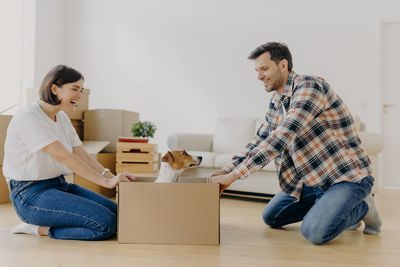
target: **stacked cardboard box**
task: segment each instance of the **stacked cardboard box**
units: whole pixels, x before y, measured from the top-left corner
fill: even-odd
[[[80,100],[78,104],[78,106],[74,112],[67,112],[67,114],[71,120],[72,124],[74,127],[80,139],[83,140],[84,136],[83,131],[84,130],[83,126],[84,122],[83,121],[84,115],[84,111],[88,110],[90,90],[88,89],[84,89]]]
[[[84,126],[84,121],[82,120],[72,120],[71,118],[72,125],[74,126],[75,130],[77,133],[81,141],[82,140],[84,139],[84,135],[83,133],[84,129],[83,124]]]
[[[128,142],[117,142],[117,154],[116,158],[117,162],[116,169],[117,173],[121,173],[127,171],[135,173],[146,173],[151,175],[155,175],[158,170],[158,163],[159,155],[157,152],[157,145],[155,144],[142,143]]]
[[[7,184],[3,175],[2,167],[4,156],[4,145],[8,126],[12,118],[12,116],[8,115],[0,115],[0,203],[8,202],[10,201],[9,196],[9,192]]]
[[[139,113],[124,110],[102,109],[98,109],[96,110],[88,110],[84,112],[84,140],[93,141],[109,141],[109,144],[104,148],[103,152],[109,152],[116,153],[116,144],[119,136],[132,136],[131,130],[133,123],[139,122]]]

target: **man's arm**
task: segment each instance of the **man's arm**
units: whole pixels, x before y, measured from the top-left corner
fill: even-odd
[[[258,143],[259,144],[250,151],[249,151],[247,159],[243,160],[232,172],[239,177],[246,177],[263,167],[276,157],[293,141],[297,134],[315,118],[319,116],[323,112],[325,104],[325,96],[323,90],[322,84],[315,80],[307,80],[297,86],[291,98],[291,103],[288,111],[281,125],[271,132],[266,139]]]
[[[239,164],[244,160],[245,160],[252,149],[258,146],[259,143],[267,137],[269,132],[268,125],[265,121],[258,129],[256,134],[253,138],[245,147],[241,152],[233,157],[232,162],[219,171],[211,174],[208,179],[208,183],[216,183],[220,184],[220,196],[223,191],[227,188],[235,181],[240,177],[231,171]]]
[[[244,160],[248,157],[248,155],[252,149],[253,149],[258,146],[259,143],[264,140],[268,137],[269,130],[267,129],[269,128],[267,122],[263,122],[263,123],[258,129],[255,136],[252,139],[244,148],[244,149],[237,154],[233,156],[232,161],[232,162],[222,168],[222,172],[229,173],[238,165]]]

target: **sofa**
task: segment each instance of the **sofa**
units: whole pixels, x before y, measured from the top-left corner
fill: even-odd
[[[194,177],[208,177],[210,174],[219,170],[231,161],[233,155],[242,150],[254,135],[261,124],[262,120],[257,118],[221,118],[217,120],[215,134],[208,134],[178,133],[170,135],[167,142],[169,149],[184,149],[190,154],[194,156],[203,156],[202,164],[197,168],[186,170],[181,176],[187,178]],[[280,191],[274,160],[273,160],[263,168],[245,179],[235,181],[228,189],[226,194],[257,198],[269,198]],[[372,190],[373,193],[377,193],[379,186],[379,154],[383,149],[383,139],[382,135],[365,131],[365,126],[360,121],[358,117],[355,117],[355,121],[362,143],[364,149],[369,156],[371,160],[373,168],[373,175],[375,179],[375,184]]]

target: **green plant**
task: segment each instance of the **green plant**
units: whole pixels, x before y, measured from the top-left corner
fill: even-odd
[[[140,121],[138,122],[133,124],[132,127],[131,132],[132,132],[134,137],[154,137],[154,135],[157,129],[155,125],[151,122],[147,121]]]

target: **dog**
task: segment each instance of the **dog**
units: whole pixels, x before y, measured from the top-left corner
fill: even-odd
[[[158,177],[155,181],[155,183],[176,183],[184,170],[191,168],[198,167],[202,161],[202,157],[200,156],[195,157],[190,155],[184,150],[173,150],[167,152],[161,159],[161,166],[160,171]]]

